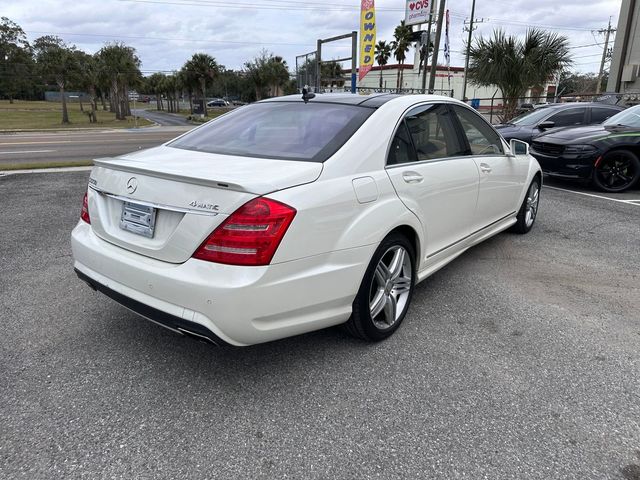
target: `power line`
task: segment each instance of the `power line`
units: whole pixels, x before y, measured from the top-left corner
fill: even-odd
[[[202,40],[186,38],[160,37],[125,35],[104,34],[96,33],[83,33],[61,32],[49,32],[43,31],[27,30],[26,33],[44,35],[53,35],[64,36],[62,35],[75,36],[102,37],[111,38],[151,40],[187,42],[207,43],[226,44],[251,45],[255,45],[257,42],[224,40],[216,40],[210,39]],[[269,45],[292,46],[308,47],[313,44],[278,42],[269,42],[261,41],[260,45]]]
[[[256,8],[256,3],[241,3],[235,2],[231,4],[224,2],[212,0],[190,0],[182,2],[174,0],[117,0],[123,2],[142,3],[166,5],[189,6],[209,7],[239,9]],[[281,5],[277,4],[266,5],[261,3],[258,10],[281,10],[288,11],[292,10],[305,11],[340,11],[347,12],[360,10],[360,6],[336,5],[328,8],[323,4],[322,6],[306,5],[301,4],[297,6],[288,4]],[[393,8],[382,8],[378,7],[376,11],[393,11],[400,12],[405,9]]]

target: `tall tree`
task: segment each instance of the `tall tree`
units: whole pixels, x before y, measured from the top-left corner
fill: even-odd
[[[136,54],[135,49],[120,42],[115,42],[106,45],[96,54],[99,64],[99,71],[103,78],[108,80],[110,93],[109,98],[111,109],[116,114],[116,118],[123,121],[127,115],[131,115],[129,103],[129,88],[137,83],[141,77],[141,73],[139,69],[141,63]]]
[[[528,30],[523,40],[514,36],[507,36],[502,29],[495,30],[491,38],[480,37],[470,46],[468,79],[479,86],[499,86],[505,101],[502,121],[507,121],[515,115],[519,98],[524,96],[529,88],[542,86],[557,72],[571,63],[569,51],[569,42],[566,37],[534,28]]]
[[[275,56],[272,55],[267,62],[268,70],[267,78],[269,91],[269,96],[281,96],[283,93],[283,89],[290,77],[287,64],[283,57],[275,55]],[[333,62],[339,66],[337,62]]]
[[[377,63],[380,67],[380,72],[379,87],[383,89],[383,67],[387,64],[392,52],[392,48],[390,44],[383,40],[377,42],[375,49],[375,59]]]
[[[399,90],[402,86],[403,80],[403,71],[402,67],[406,59],[406,55],[409,50],[411,42],[412,30],[412,26],[405,25],[405,21],[401,20],[400,24],[394,29],[394,40],[391,45],[395,57],[399,64],[397,79],[397,87]]]
[[[198,78],[196,74],[183,66],[178,74],[180,77],[180,82],[182,86],[187,92],[189,99],[190,114],[193,114],[193,96],[196,91],[200,88],[200,83]]]
[[[62,123],[66,124],[70,123],[68,113],[65,90],[67,83],[77,77],[79,70],[79,66],[77,60],[75,46],[67,46],[60,37],[46,35],[35,40],[34,47],[37,70],[45,80],[53,79],[58,86],[61,98],[62,108]]]
[[[162,99],[163,89],[163,85],[166,75],[158,72],[153,74],[147,78],[147,85],[150,90],[149,93],[153,93],[156,99],[156,106],[157,110],[164,110],[164,107]]]
[[[82,51],[75,51],[74,53],[78,67],[78,73],[77,78],[74,83],[81,89],[87,91],[89,95],[91,111],[88,114],[90,123],[96,123],[97,121],[96,113],[97,105],[97,85],[99,81],[99,71],[97,58]]]
[[[327,85],[331,86],[335,83],[339,87],[344,86],[344,79],[342,71],[342,65],[335,60],[333,60],[326,62],[321,63],[321,69],[322,85]]]
[[[6,17],[0,18],[0,96],[6,96],[12,104],[15,96],[22,92],[23,94],[30,90],[32,86],[32,74],[34,65],[32,57],[32,50],[26,38],[26,35],[20,26]]]
[[[204,114],[207,116],[206,88],[211,85],[215,77],[218,75],[220,68],[215,59],[211,56],[205,53],[195,53],[189,61],[187,61],[183,67],[184,71],[188,72],[188,75],[193,75],[199,82],[201,94],[204,106]]]
[[[286,63],[281,57],[275,55],[263,49],[253,60],[245,63],[244,70],[247,77],[254,86],[257,101],[261,99],[265,96],[276,96],[280,94],[282,89],[287,83],[289,79],[289,74]]]

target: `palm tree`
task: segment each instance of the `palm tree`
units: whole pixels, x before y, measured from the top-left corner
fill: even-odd
[[[206,90],[207,86],[210,86],[213,80],[218,74],[220,68],[215,59],[211,56],[205,53],[196,53],[184,65],[183,69],[196,77],[199,83],[204,107],[204,115],[207,116],[206,95]]]
[[[268,62],[269,70],[268,76],[269,92],[271,96],[280,96],[282,93],[282,88],[289,79],[290,77],[287,64],[283,57],[275,55],[271,57]]]
[[[256,99],[259,100],[263,98],[265,94],[268,96],[277,96],[280,92],[282,87],[285,86],[290,77],[286,62],[282,57],[276,56],[269,52],[263,49],[253,60],[245,63],[244,70],[246,77],[255,88]]]
[[[136,84],[142,76],[139,69],[141,63],[135,52],[135,49],[120,42],[116,42],[106,45],[97,52],[98,68],[100,74],[104,79],[108,79],[110,92],[109,97],[111,111],[115,112],[117,120],[124,120],[127,115],[131,115],[128,96],[129,86]]]
[[[332,87],[334,84],[339,87],[344,87],[344,79],[342,71],[342,65],[334,59],[325,63],[321,63],[321,71],[322,85]]]
[[[383,86],[383,67],[387,64],[392,52],[392,46],[385,41],[381,40],[382,41],[378,41],[375,47],[375,59],[377,63],[380,67],[380,74],[379,87],[382,88]]]
[[[520,39],[514,36],[507,36],[503,30],[497,28],[490,39],[480,37],[470,46],[469,55],[468,80],[480,86],[488,86],[495,85],[501,89],[505,102],[502,121],[508,121],[515,115],[518,100],[530,88],[544,85],[557,72],[571,63],[568,38],[557,34],[536,29],[529,29],[524,39]]]
[[[147,83],[150,90],[155,96],[156,100],[156,106],[157,110],[164,110],[163,100],[162,102],[163,85],[166,77],[167,76],[163,73],[156,72],[147,78]]]
[[[58,86],[61,98],[62,112],[62,124],[70,124],[67,106],[65,88],[70,81],[73,81],[79,72],[79,67],[75,53],[75,46],[69,46],[65,44],[63,40],[56,36],[45,35],[35,40],[34,47],[37,71],[42,75],[45,80],[52,78]]]
[[[406,54],[409,50],[411,41],[412,27],[405,25],[405,21],[403,19],[394,31],[394,40],[391,45],[395,57],[399,64],[397,80],[397,89],[401,88],[403,79],[402,65],[406,59]]]
[[[87,113],[90,123],[97,123],[96,111],[97,109],[97,86],[99,79],[98,64],[95,57],[77,49],[74,53],[77,62],[79,66],[79,72],[75,84],[87,90],[89,94],[91,110]],[[80,103],[81,109],[82,111],[82,103]]]

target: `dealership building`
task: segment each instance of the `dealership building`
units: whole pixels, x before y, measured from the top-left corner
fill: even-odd
[[[640,1],[634,0],[622,0],[613,53],[607,87],[607,91],[625,93],[636,93],[640,95],[640,34],[638,30],[640,18]]]

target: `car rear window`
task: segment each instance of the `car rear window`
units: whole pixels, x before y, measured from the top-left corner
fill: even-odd
[[[170,147],[222,154],[264,158],[323,162],[336,152],[355,132],[371,114],[374,110],[370,108],[350,105],[313,102],[308,103],[278,102],[266,102],[249,105],[239,108],[168,144]]]

